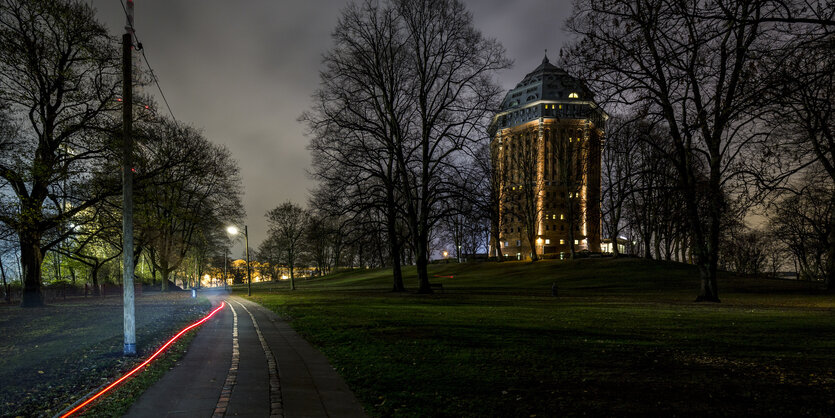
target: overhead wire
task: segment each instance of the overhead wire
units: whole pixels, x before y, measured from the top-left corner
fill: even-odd
[[[119,1],[131,30],[133,36],[136,41],[136,50],[140,52],[145,64],[148,69],[164,103],[176,125],[177,124],[177,120],[172,110],[156,75],[147,58],[144,47],[137,36],[136,31],[130,18],[123,0],[119,0]]]

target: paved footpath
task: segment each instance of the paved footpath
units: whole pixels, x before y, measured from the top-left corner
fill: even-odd
[[[247,417],[365,417],[362,407],[348,387],[322,354],[301,337],[284,321],[274,313],[253,302],[237,297],[209,296],[216,304],[225,299],[228,306],[200,328],[188,351],[176,366],[145,392],[132,406],[126,417],[222,417],[226,416]]]

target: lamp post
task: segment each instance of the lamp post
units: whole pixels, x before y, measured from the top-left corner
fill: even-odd
[[[246,262],[247,270],[247,278],[248,292],[248,296],[251,296],[251,276],[250,261],[248,249],[248,229],[246,224],[245,227],[244,231],[245,245]],[[226,231],[231,235],[237,235],[239,232],[238,228],[234,226],[229,226]]]
[[[224,290],[228,290],[228,284],[227,269],[228,249],[229,248],[226,248],[224,254],[224,271],[223,276],[224,286]]]

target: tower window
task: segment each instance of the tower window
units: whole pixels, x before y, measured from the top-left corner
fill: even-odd
[[[550,239],[545,239],[545,243],[546,245],[550,244]]]
[[[573,92],[569,94],[569,98],[575,99],[579,98],[579,97],[578,93],[574,92]]]

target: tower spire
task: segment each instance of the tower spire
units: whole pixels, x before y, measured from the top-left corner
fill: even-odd
[[[543,64],[549,63],[549,60],[547,54],[547,49],[545,49],[545,53],[544,57],[542,61],[542,65]]]

